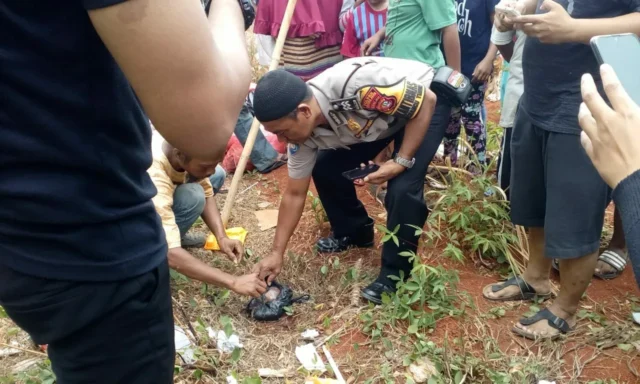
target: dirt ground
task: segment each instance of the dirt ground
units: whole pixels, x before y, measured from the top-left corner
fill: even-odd
[[[285,268],[278,280],[291,286],[297,295],[310,294],[309,302],[294,305],[289,314],[275,323],[257,323],[249,319],[245,311],[246,299],[219,289],[189,280],[178,274],[172,276],[175,323],[188,332],[195,347],[196,363],[190,363],[178,357],[175,383],[227,383],[227,376],[235,374],[241,383],[259,383],[255,377],[260,367],[287,371],[288,379],[263,379],[263,383],[302,383],[305,376],[295,355],[295,347],[304,344],[299,334],[310,327],[320,332],[319,340],[328,347],[348,383],[405,383],[407,370],[402,364],[402,357],[407,352],[406,325],[395,324],[396,331],[383,342],[363,332],[363,316],[377,311],[357,298],[358,288],[373,279],[380,262],[378,248],[352,251],[337,255],[318,255],[313,250],[314,241],[329,232],[329,228],[313,211],[313,201],[317,193],[313,187],[299,226],[291,239]],[[442,256],[442,249],[423,249],[418,250],[425,264],[458,270],[460,280],[457,290],[460,300],[468,303],[464,315],[440,319],[432,332],[424,336],[437,346],[456,345],[450,353],[462,355],[461,344],[475,367],[500,367],[504,374],[535,369],[545,375],[529,375],[527,381],[500,381],[529,383],[544,379],[560,384],[573,383],[606,384],[640,382],[640,343],[629,344],[630,340],[638,340],[639,328],[631,323],[630,314],[633,307],[640,307],[640,295],[630,268],[614,281],[593,280],[581,304],[582,318],[572,337],[555,342],[530,342],[514,336],[509,330],[522,314],[531,308],[531,304],[493,304],[482,299],[481,288],[501,277],[498,273],[480,268],[471,261],[456,262]],[[254,211],[265,209],[277,209],[287,181],[286,167],[267,175],[248,174],[243,178],[229,227],[241,226],[248,230],[246,259],[236,267],[216,253],[193,249],[194,254],[212,265],[237,274],[247,272],[259,258],[268,254],[276,229],[260,231]],[[33,359],[42,362],[46,356],[33,348],[25,334],[7,319],[0,318],[0,350],[9,346],[20,348],[9,356],[0,357],[0,383],[27,383],[25,377],[18,379],[10,373],[19,363]],[[222,329],[225,323],[230,325],[243,344],[240,354],[229,355],[218,352],[206,328]],[[375,201],[364,186],[357,192],[370,215],[379,224],[385,224],[384,208]],[[488,103],[489,120],[495,122],[499,113],[498,103]],[[48,372],[47,365],[31,366],[40,377]],[[490,383],[486,375],[482,380],[462,379],[466,383]],[[607,213],[607,232],[611,232],[612,210]],[[486,315],[497,310],[504,311],[496,319]],[[217,196],[221,208],[226,197],[224,193]],[[445,376],[442,382],[457,382]],[[48,383],[41,378],[30,383]],[[376,235],[379,245],[382,233]]]
[[[601,353],[581,337],[576,336],[580,341],[559,342],[554,351],[563,362],[557,376],[548,378],[560,383],[577,382],[581,383],[602,382],[597,380],[613,379],[618,383],[640,383],[640,358],[637,351],[630,353],[614,348]],[[505,317],[471,325],[486,328],[485,332],[495,335],[504,353],[512,354],[535,354],[538,344],[514,337],[509,330],[528,308],[530,304],[501,305],[488,302],[482,298],[481,291],[484,286],[496,281],[497,276],[493,272],[480,270],[472,263],[460,264],[440,257],[432,250],[424,261],[432,265],[440,265],[458,270],[460,277],[459,289],[469,294],[477,316],[495,307],[507,307]],[[627,268],[620,278],[610,281],[594,279],[582,304],[582,309],[600,314],[610,320],[625,323],[630,326],[630,313],[632,305],[640,294],[631,269]],[[290,249],[297,254],[310,255],[309,263],[321,266],[327,257],[313,254],[313,245],[318,237],[328,233],[327,225],[319,225],[306,213],[290,244]],[[353,345],[366,343],[369,339],[355,328],[341,338],[340,343],[332,349],[334,358],[348,362],[364,352],[362,347],[354,351]],[[471,314],[465,319],[444,318],[439,324],[430,338],[439,344],[446,338],[464,337],[469,325],[461,326],[461,322],[474,322],[478,318]],[[352,263],[361,258],[372,272],[379,264],[379,250],[355,250],[339,256],[342,263]],[[359,188],[359,197],[377,223],[384,224],[383,209],[364,188]],[[278,186],[286,185],[286,170],[282,169],[264,177]],[[596,324],[582,319],[575,335],[583,335]],[[281,194],[262,189],[264,197],[275,203]],[[494,118],[497,109],[495,104],[489,107],[490,120]],[[612,209],[607,214],[608,226],[612,221]],[[559,283],[558,275],[554,272],[554,279]],[[576,369],[581,370],[576,378]]]

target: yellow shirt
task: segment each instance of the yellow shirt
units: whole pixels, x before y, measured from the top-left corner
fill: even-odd
[[[148,172],[152,180],[158,191],[157,195],[152,199],[156,209],[162,221],[169,249],[174,248],[181,247],[181,238],[179,229],[176,223],[175,216],[173,210],[173,198],[176,187],[185,183],[188,176],[186,172],[177,172],[171,165],[167,157],[160,149],[154,151],[153,156],[153,162]],[[205,198],[213,197],[214,193],[210,180],[207,177],[198,183],[204,188]]]

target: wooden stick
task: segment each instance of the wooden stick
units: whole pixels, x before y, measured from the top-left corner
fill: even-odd
[[[342,384],[346,384],[346,383],[339,369],[330,352],[326,347],[327,346],[323,345],[322,348],[325,355],[330,365],[337,380],[338,381]]]
[[[222,220],[225,227],[228,223],[238,188],[255,142],[255,140],[260,129],[260,122],[254,117],[253,122],[238,163],[234,175],[222,213]],[[269,71],[272,71],[278,68],[284,44],[290,25],[297,0],[288,0],[287,6],[272,55]]]

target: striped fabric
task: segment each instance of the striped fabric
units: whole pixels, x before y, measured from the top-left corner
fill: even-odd
[[[340,45],[331,46],[322,48],[316,48],[314,37],[301,37],[299,38],[287,38],[285,41],[280,62],[281,67],[299,77],[306,82],[344,59],[340,53]]]
[[[387,17],[387,12],[386,8],[382,10],[376,11],[370,6],[368,2],[364,2],[352,10],[347,17],[341,53],[346,57],[356,57],[360,56],[360,48],[364,41],[376,34],[379,30],[385,26]],[[376,56],[382,56],[382,44],[381,44],[373,50],[369,55]]]
[[[382,12],[376,12],[369,8],[368,3],[363,3],[353,10],[354,25],[357,39],[362,42],[371,37],[383,27],[386,25],[386,10]]]

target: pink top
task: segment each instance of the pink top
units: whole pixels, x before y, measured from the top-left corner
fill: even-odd
[[[339,27],[339,18],[343,0],[298,0],[296,5],[287,37],[291,38],[298,37],[304,37],[319,34],[315,44],[317,48],[338,45],[342,42],[342,34]],[[284,0],[259,0],[254,25],[254,33],[277,37],[288,1]]]

